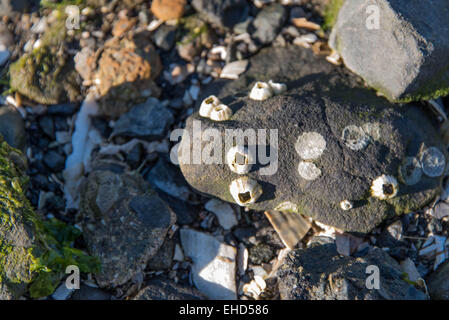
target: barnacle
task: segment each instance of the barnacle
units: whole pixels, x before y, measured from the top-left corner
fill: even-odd
[[[227,106],[223,104],[219,104],[221,105],[214,106],[211,111],[210,114],[210,119],[216,121],[224,121],[229,120],[232,115],[232,110]]]
[[[316,180],[321,174],[321,170],[314,164],[310,162],[301,161],[298,166],[298,171],[301,177],[309,181]]]
[[[443,154],[438,148],[434,147],[430,147],[423,152],[421,156],[421,160],[422,170],[427,176],[432,177],[438,177],[442,175],[445,169],[446,162],[445,158]]]
[[[310,160],[319,158],[325,150],[326,146],[326,142],[322,135],[318,133],[314,132],[305,132],[299,136],[297,141],[295,145],[295,149],[302,159],[306,160]]]
[[[378,198],[382,200],[389,199],[395,197],[399,189],[397,180],[394,177],[386,175],[382,175],[377,178],[372,182],[371,191],[372,196]]]
[[[227,156],[227,162],[230,170],[238,174],[244,174],[249,172],[252,166],[253,162],[253,155],[249,152],[248,148],[241,146],[236,146],[228,150]]]
[[[272,89],[274,94],[277,95],[284,93],[286,90],[287,92],[287,88],[286,84],[280,83],[276,83],[271,80],[269,80],[268,84]]]
[[[266,82],[262,82],[258,81],[260,82],[256,82],[251,91],[249,97],[250,99],[255,100],[262,101],[267,99],[273,96],[274,94],[273,88],[267,83]]]
[[[406,157],[404,160],[403,164],[400,166],[399,171],[399,177],[402,182],[407,185],[414,185],[420,181],[422,176],[422,170],[420,161],[417,158],[413,157]]]
[[[250,178],[245,176],[246,177],[241,177],[232,181],[230,185],[230,192],[236,203],[241,206],[245,206],[252,203],[256,202],[261,195],[263,191],[261,186],[254,180]]]
[[[342,139],[344,140],[346,146],[353,150],[362,150],[369,144],[370,140],[369,136],[367,135],[363,129],[357,126],[353,125],[349,125],[343,129],[342,135]]]
[[[214,107],[219,105],[220,103],[220,101],[216,96],[212,95],[203,100],[203,101],[201,104],[199,111],[200,116],[207,118],[209,118],[212,110]]]
[[[345,211],[349,210],[353,208],[353,202],[348,200],[344,200],[340,202],[340,205],[341,209],[345,210]]]

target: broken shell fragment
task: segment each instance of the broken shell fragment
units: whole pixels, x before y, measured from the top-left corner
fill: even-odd
[[[201,104],[199,111],[200,116],[207,118],[209,118],[212,110],[214,107],[219,105],[220,103],[220,101],[216,96],[212,95],[203,100],[203,101]]]
[[[216,121],[225,121],[230,119],[232,115],[232,110],[227,106],[223,104],[219,104],[221,105],[215,106],[213,107],[210,113],[210,119]]]
[[[260,82],[256,82],[251,91],[249,97],[250,99],[260,101],[266,100],[274,95],[273,89],[268,83],[258,81]]]
[[[311,160],[316,159],[320,157],[324,151],[326,147],[326,142],[322,135],[316,132],[305,132],[299,136],[297,141],[295,145],[295,148],[297,152],[303,160]]]
[[[237,204],[241,206],[245,206],[256,202],[261,195],[263,191],[261,186],[254,180],[248,177],[240,177],[240,178],[233,180],[230,185],[230,192]]]
[[[321,170],[314,164],[310,162],[301,161],[298,166],[298,172],[303,179],[310,181],[316,180],[321,174]]]
[[[353,208],[353,202],[348,200],[344,200],[340,202],[340,205],[341,209],[345,210],[345,211],[349,210]]]
[[[248,148],[241,146],[236,146],[228,150],[227,156],[227,162],[230,170],[238,174],[244,174],[249,172],[252,166],[253,162],[253,155],[249,152]]]
[[[395,197],[399,189],[397,180],[394,177],[386,175],[382,175],[377,178],[372,182],[371,191],[372,196],[378,198],[382,200],[389,199]]]
[[[438,177],[442,175],[445,169],[446,163],[445,157],[439,149],[435,147],[430,147],[423,152],[421,158],[422,171],[429,177]]]
[[[367,135],[363,129],[357,126],[353,125],[349,125],[343,129],[342,135],[342,139],[344,140],[346,146],[355,151],[362,150],[369,144],[370,140],[369,136]]]
[[[276,83],[271,80],[269,80],[268,84],[272,89],[275,95],[278,95],[283,93],[288,90],[286,84],[280,83]]]
[[[331,63],[335,65],[340,65],[341,63],[341,56],[337,53],[339,52],[333,51],[330,55],[326,57],[326,60]]]
[[[413,157],[407,157],[402,164],[399,169],[399,177],[402,182],[407,185],[414,185],[418,183],[421,179],[422,175],[422,170],[420,161],[417,158]]]

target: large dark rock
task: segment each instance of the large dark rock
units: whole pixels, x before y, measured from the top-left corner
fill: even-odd
[[[172,212],[143,179],[140,175],[124,173],[120,174],[105,170],[99,170],[91,173],[83,186],[81,196],[81,213],[83,217],[82,224],[88,249],[93,254],[99,257],[102,264],[102,272],[96,275],[97,282],[102,287],[122,285],[143,269],[150,258],[156,254],[163,243],[168,230],[176,220],[176,216]]]
[[[431,298],[437,300],[449,300],[449,261],[447,261],[440,266],[435,272],[431,273],[427,280],[427,284]]]
[[[245,20],[248,14],[249,9],[247,1],[243,0],[193,0],[192,5],[200,14],[207,21],[219,27],[226,28],[232,28],[236,23],[241,22]]]
[[[432,122],[424,110],[415,105],[399,106],[390,104],[387,100],[360,86],[357,78],[346,75],[336,68],[323,65],[320,59],[296,49],[298,56],[309,57],[305,62],[287,64],[292,70],[283,73],[283,62],[255,71],[258,61],[252,64],[252,68],[244,78],[237,83],[222,86],[217,95],[222,98],[224,92],[234,92],[221,100],[230,106],[234,113],[229,121],[216,122],[200,117],[197,112],[188,118],[180,149],[181,169],[188,182],[198,191],[215,196],[230,202],[235,202],[229,191],[230,183],[240,176],[231,171],[225,161],[225,129],[255,129],[267,129],[267,142],[270,129],[278,129],[278,168],[273,175],[262,175],[262,169],[267,170],[258,161],[247,175],[258,182],[263,190],[262,196],[248,207],[257,210],[274,210],[287,206],[292,210],[309,216],[321,222],[347,231],[368,232],[386,217],[419,209],[433,199],[441,190],[442,170],[434,178],[422,173],[420,167],[416,170],[420,177],[415,184],[401,180],[399,170],[406,171],[410,168],[404,166],[407,157],[421,158],[428,148],[436,147],[439,151],[442,169],[447,159],[445,148]],[[202,133],[209,128],[217,129],[223,142],[220,151],[222,155],[221,164],[192,164],[193,123],[201,124]],[[289,92],[263,101],[251,101],[247,96],[254,80],[263,80],[268,77],[278,80],[287,80]],[[316,133],[325,144],[323,153],[310,161],[297,152],[298,137],[311,132]],[[397,196],[384,200],[371,196],[370,188],[374,180],[383,175],[394,176],[399,182]],[[352,138],[343,137],[343,132],[348,133],[356,125],[359,136],[354,141],[366,145],[358,151],[350,143]],[[307,180],[307,172],[297,170],[302,161],[321,172],[316,178]],[[274,50],[271,58],[282,56],[286,58],[296,50],[286,49],[284,53]],[[352,200],[354,209],[344,210],[339,206],[342,200]],[[190,163],[182,157],[190,149]],[[201,150],[211,142],[202,141]],[[295,74],[302,77],[292,82]],[[273,145],[269,147],[273,153],[277,147]],[[236,91],[246,84],[245,91]],[[265,57],[270,56],[267,49]]]
[[[376,300],[380,299],[395,300],[426,300],[425,294],[403,280],[399,264],[379,248],[371,249],[366,256],[357,258],[342,256],[338,254],[334,243],[320,245],[316,243],[309,248],[292,251],[284,260],[277,272],[279,293],[281,299],[290,300]],[[366,283],[369,276],[373,274],[371,270],[368,274],[367,266],[376,266],[379,270],[379,289],[368,289]]]
[[[432,5],[420,0],[346,0],[339,13],[337,22],[332,31],[329,45],[340,53],[347,67],[365,79],[367,83],[393,100],[404,100],[409,101],[430,99],[449,94],[449,2],[445,0],[432,1]],[[372,28],[372,19],[377,14],[374,10],[378,10],[379,23],[376,30]]]
[[[0,109],[0,133],[8,144],[15,148],[25,151],[26,142],[25,125],[22,117],[18,111],[14,107],[8,106],[2,106]]]

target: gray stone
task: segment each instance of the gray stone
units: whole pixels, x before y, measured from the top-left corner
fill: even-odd
[[[72,296],[70,300],[111,300],[111,295],[105,291],[101,290],[101,289],[85,285],[86,284],[81,284],[80,289],[75,291]]]
[[[201,117],[196,112],[187,119],[185,132],[179,150],[180,167],[186,179],[196,190],[230,202],[235,202],[229,190],[230,183],[239,177],[225,163],[225,143],[221,145],[222,164],[193,164],[192,155],[189,164],[188,151],[192,149],[193,141],[192,137],[193,123],[200,124],[203,132],[209,128],[217,129],[223,142],[226,129],[258,130],[267,128],[267,142],[270,129],[278,129],[278,170],[272,175],[261,175],[261,162],[256,163],[247,175],[261,185],[263,193],[259,199],[247,207],[257,210],[273,210],[290,202],[295,210],[323,223],[348,231],[368,232],[386,217],[419,209],[430,201],[440,192],[442,177],[431,178],[423,174],[421,180],[413,185],[404,184],[398,176],[399,169],[407,156],[419,156],[420,148],[436,147],[447,155],[443,144],[432,121],[422,109],[416,106],[398,107],[361,86],[358,78],[343,73],[336,67],[323,66],[320,58],[301,53],[303,49],[287,49],[281,54],[279,50],[264,51],[264,58],[252,63],[249,71],[234,85],[220,82],[221,86],[212,85],[218,97],[235,112],[229,121],[215,122]],[[325,150],[317,159],[307,160],[306,164],[315,166],[321,173],[315,180],[309,181],[298,173],[299,162],[303,161],[295,149],[298,137],[306,132],[315,132],[322,136],[326,142]],[[253,101],[246,97],[254,82],[268,77],[280,82],[287,77],[289,92],[263,101]],[[382,200],[370,195],[370,188],[374,180],[381,175],[397,176],[399,191],[392,199]],[[363,129],[367,139],[364,150],[356,151],[342,139],[343,130],[351,124]],[[308,60],[286,66],[293,69],[284,73],[283,63],[255,70],[261,60],[268,63],[268,53],[272,52],[271,59],[281,57],[284,63],[294,51],[299,52],[297,59],[303,55]],[[340,202],[347,199],[355,202],[351,210],[342,210]],[[288,77],[294,78],[295,73],[301,78],[291,81]],[[210,142],[202,141],[201,150]],[[207,94],[214,94],[214,90],[206,89]]]
[[[129,280],[144,268],[149,259],[155,255],[163,243],[167,232],[176,220],[176,216],[172,212],[143,179],[140,175],[127,173],[120,174],[109,171],[93,171],[82,185],[80,209],[83,218],[82,225],[88,250],[94,255],[99,257],[102,264],[102,270],[96,277],[98,284],[102,287],[115,286],[123,284]]]
[[[440,265],[439,267],[435,272],[431,273],[426,282],[431,298],[435,300],[449,300],[449,260]]]
[[[133,300],[202,300],[205,298],[194,288],[185,286],[176,283],[170,280],[162,278],[158,278],[150,280],[147,284],[136,296]]]
[[[192,5],[200,14],[206,21],[219,27],[226,28],[232,28],[236,23],[244,21],[248,15],[249,8],[247,1],[243,0],[193,0]]]
[[[126,113],[119,118],[116,123],[111,137],[122,136],[144,138],[150,140],[156,140],[164,137],[169,127],[174,121],[174,115],[155,98],[149,98],[145,103],[134,106],[131,110]]]
[[[157,270],[155,271],[165,270],[170,268],[172,263],[174,254],[175,242],[173,239],[166,239],[156,254],[149,260],[147,265],[150,270]]]
[[[65,169],[65,157],[56,151],[52,150],[50,150],[44,154],[44,156],[43,160],[46,166],[54,172],[59,172]]]
[[[264,8],[259,13],[256,17],[253,22],[253,27],[255,28],[255,32],[253,33],[253,37],[257,40],[263,44],[267,44],[272,42],[276,37],[285,20],[285,10],[284,6],[275,3]]]
[[[402,272],[398,263],[382,250],[378,248],[372,249],[363,257],[355,258],[338,255],[334,243],[321,245],[315,244],[306,249],[300,249],[290,252],[284,260],[277,272],[280,299],[291,300],[376,300],[382,299],[393,300],[426,300],[426,295],[402,279]],[[370,274],[365,271],[369,265],[377,266],[379,270],[379,289],[368,289],[366,285],[367,278]]]
[[[348,68],[363,78],[371,86],[386,95],[389,99],[406,101],[427,100],[449,94],[449,3],[445,0],[432,1],[432,6],[420,0],[346,0],[340,11],[336,24],[333,28],[329,43],[331,47],[339,52]],[[377,29],[372,29],[371,18],[374,14],[367,14],[367,9],[370,4],[378,7],[380,22]]]
[[[8,144],[17,149],[24,151],[26,146],[26,140],[25,125],[22,117],[18,111],[14,107],[8,106],[2,106],[0,109],[0,133]]]
[[[157,46],[162,49],[168,51],[172,48],[175,42],[176,31],[176,27],[167,25],[164,24],[157,29],[152,36],[152,40],[156,45]]]
[[[47,111],[46,113],[50,115],[69,116],[73,115],[77,110],[77,106],[76,104],[68,103],[64,103],[66,104],[61,104],[48,106]]]

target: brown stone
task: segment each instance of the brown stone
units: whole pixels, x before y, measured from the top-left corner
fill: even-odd
[[[151,7],[152,13],[159,19],[163,20],[163,21],[181,18],[183,16],[185,4],[186,4],[186,0],[153,0]]]

